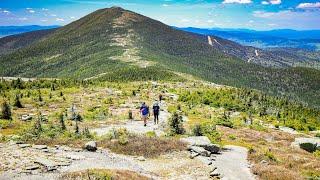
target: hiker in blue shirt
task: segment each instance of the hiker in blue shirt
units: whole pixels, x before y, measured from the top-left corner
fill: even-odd
[[[153,106],[153,110],[154,120],[154,124],[158,124],[159,123],[159,119],[160,107],[158,101],[155,101],[155,102]]]
[[[143,102],[141,107],[140,108],[141,117],[144,122],[144,126],[147,126],[147,120],[150,115],[149,111],[149,107],[147,106],[145,102]]]

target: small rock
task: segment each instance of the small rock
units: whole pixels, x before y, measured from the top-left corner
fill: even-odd
[[[35,149],[41,150],[49,148],[45,145],[33,145],[32,147]]]
[[[26,171],[31,170],[35,170],[41,168],[37,165],[33,164],[34,165],[26,166],[25,170],[28,170]]]
[[[62,161],[60,162],[56,162],[54,163],[58,166],[68,166],[72,163],[69,161]]]
[[[261,163],[259,164],[267,164],[269,163],[265,160],[263,160],[259,162]]]
[[[73,160],[78,160],[85,159],[85,157],[84,156],[70,155],[66,155],[66,158]]]
[[[27,148],[32,146],[29,144],[19,144],[18,146],[21,148]]]
[[[49,149],[42,149],[42,152],[48,153],[49,151]]]
[[[93,152],[97,150],[97,145],[96,141],[91,141],[85,144],[85,149],[89,151]]]
[[[212,166],[212,168],[211,172],[213,172],[218,168],[216,166]]]
[[[142,156],[141,156],[136,159],[140,161],[145,161],[146,159]]]
[[[211,153],[203,148],[202,147],[194,146],[190,146],[189,145],[188,150],[190,150],[194,152],[199,153],[201,156],[210,157]]]
[[[199,146],[202,147],[206,150],[212,152],[210,153],[216,154],[220,152],[220,148],[219,145],[214,144],[211,144],[207,145]]]
[[[210,176],[213,177],[219,177],[220,175],[220,174],[216,168],[215,170],[210,173]]]
[[[196,157],[200,155],[200,154],[195,152],[191,152],[189,157],[191,158],[189,159],[194,159]]]
[[[21,118],[22,121],[25,121],[32,120],[32,116],[28,115],[22,115]]]

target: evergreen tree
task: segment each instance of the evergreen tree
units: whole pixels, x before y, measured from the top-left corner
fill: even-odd
[[[42,102],[43,100],[40,89],[38,92],[38,98],[39,102]]]
[[[15,98],[14,105],[15,107],[19,108],[23,108],[22,104],[20,100],[20,96],[17,94]]]
[[[182,120],[182,116],[181,116],[176,112],[175,112],[169,122],[169,125],[171,129],[171,133],[174,134],[183,134],[185,133],[185,129],[183,127]]]
[[[43,131],[42,130],[42,113],[40,112],[38,116],[37,120],[35,124],[35,129],[39,132]]]
[[[10,120],[12,119],[12,115],[10,106],[6,101],[4,102],[3,103],[1,109],[1,118],[3,119]]]
[[[61,130],[64,130],[62,131],[66,130],[65,122],[64,121],[64,117],[63,113],[59,115],[61,116],[59,117],[60,119]]]

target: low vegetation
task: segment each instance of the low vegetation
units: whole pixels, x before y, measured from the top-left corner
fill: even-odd
[[[272,130],[268,127],[272,125],[277,128],[283,125],[314,136],[319,135],[310,131],[319,130],[319,110],[298,102],[279,97],[275,97],[253,90],[211,86],[203,82],[194,81],[181,83],[176,81],[158,83],[146,82],[123,82],[119,81],[105,82],[98,80],[79,81],[75,80],[37,80],[23,81],[19,79],[11,81],[1,80],[0,85],[1,118],[0,123],[0,141],[24,141],[29,144],[64,145],[81,148],[89,141],[97,141],[99,147],[110,149],[112,152],[134,156],[142,156],[146,158],[156,158],[167,153],[186,150],[186,144],[180,142],[178,138],[191,135],[200,136],[206,136],[213,142],[221,145],[232,144],[247,147],[249,151],[248,158],[253,165],[252,171],[262,179],[273,179],[277,177],[281,179],[288,179],[319,178],[319,151],[311,153],[300,149],[296,150],[290,147],[296,136],[283,133],[277,130]],[[135,135],[130,133],[125,129],[112,130],[110,134],[98,137],[92,129],[103,126],[116,125],[139,119],[139,107],[141,102],[146,102],[149,106],[160,93],[164,96],[169,112],[173,115],[169,118],[167,136],[157,137],[154,131],[148,132],[144,135]],[[173,94],[177,94],[179,98],[175,100]]]
[[[148,180],[151,178],[148,178],[137,173],[131,171],[121,170],[116,170],[98,169],[90,169],[92,170],[83,171],[68,173],[62,176],[61,179],[62,180],[93,180],[91,179],[98,180],[125,180],[129,179],[134,180]]]
[[[136,156],[142,156],[148,158],[154,158],[160,155],[163,155],[171,152],[178,151],[186,150],[186,144],[183,143],[178,140],[170,138],[161,138],[146,136],[140,135],[142,136],[132,135],[121,135],[115,139],[105,139],[100,141],[99,144],[101,146],[107,148],[116,153],[129,155]]]

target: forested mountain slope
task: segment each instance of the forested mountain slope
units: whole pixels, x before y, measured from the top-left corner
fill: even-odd
[[[57,29],[48,29],[44,30],[41,30],[23,33],[18,35],[14,35],[1,38],[0,39],[0,55],[9,53],[20,48],[22,48],[28,46],[46,36],[51,33],[52,33]]]
[[[0,56],[0,76],[48,77],[69,77],[82,79],[95,77],[110,80],[135,80],[130,77],[139,77],[138,80],[149,79],[164,80],[176,78],[171,71],[187,73],[214,82],[239,87],[255,88],[274,95],[286,95],[316,106],[320,105],[320,71],[304,68],[273,69],[246,62],[233,56],[229,55],[222,50],[211,46],[208,42],[208,37],[181,31],[149,18],[117,7],[113,7],[96,11],[70,24],[60,28],[49,34],[37,42],[8,54]]]

